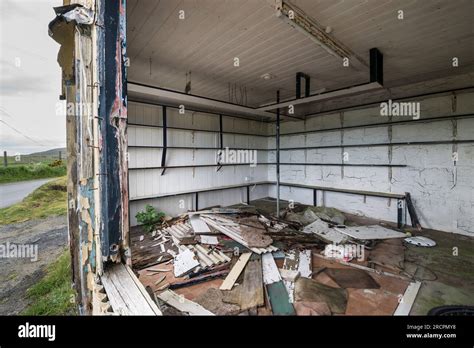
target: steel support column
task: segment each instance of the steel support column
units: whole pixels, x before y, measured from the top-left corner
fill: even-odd
[[[277,213],[276,215],[279,219],[280,215],[280,110],[281,109],[277,108],[276,127],[276,168],[277,190]],[[277,105],[280,101],[280,92],[278,89],[277,94]]]

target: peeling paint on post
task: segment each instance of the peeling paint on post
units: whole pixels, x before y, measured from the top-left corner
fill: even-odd
[[[99,21],[105,24],[98,37],[100,95],[100,105],[99,114],[100,118],[101,154],[100,166],[101,170],[100,183],[102,216],[103,222],[101,237],[101,251],[104,259],[119,262],[122,258],[129,264],[130,254],[128,238],[128,172],[126,131],[127,117],[126,74],[125,62],[126,54],[126,0],[119,1],[100,1]]]
[[[62,94],[68,103],[74,104],[75,114],[67,115],[68,221],[74,285],[77,292],[77,301],[81,314],[99,313],[103,304],[98,297],[101,291],[97,281],[102,272],[104,262],[130,262],[128,208],[128,174],[126,128],[127,120],[126,75],[125,65],[126,49],[125,0],[117,1],[93,0],[79,1],[75,4],[55,8],[57,16],[49,25],[50,36],[61,45],[58,60],[63,72]],[[65,19],[63,15],[79,6],[85,15],[82,19]]]

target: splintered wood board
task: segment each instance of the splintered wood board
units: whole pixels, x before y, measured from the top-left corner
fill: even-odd
[[[312,269],[312,253],[310,249],[305,250],[299,251],[299,260],[298,267],[297,269],[302,277],[311,277]]]
[[[273,257],[272,253],[266,253],[262,255],[262,263],[263,277],[264,283],[268,285],[282,280],[281,276],[278,270],[278,268]]]
[[[282,280],[275,282],[266,285],[267,291],[273,314],[278,315],[295,315],[295,311],[293,305],[289,302],[289,298],[287,290]]]
[[[214,314],[198,304],[185,298],[183,295],[179,295],[173,291],[169,290],[166,290],[157,295],[158,298],[166,303],[171,306],[177,309],[190,315],[195,315],[212,316],[216,314]]]
[[[225,279],[220,288],[220,290],[231,290],[236,281],[245,267],[250,258],[252,254],[252,253],[248,252],[250,253],[245,253],[241,254],[241,255],[236,263],[233,267],[232,269]]]
[[[191,250],[187,249],[180,253],[175,257],[174,264],[174,273],[175,277],[179,277],[185,274],[200,265],[199,261],[195,258],[195,254]]]
[[[347,241],[350,238],[346,234],[342,233],[334,228],[329,228],[327,223],[319,219],[306,226],[303,230],[304,233],[313,233],[317,235],[322,239],[328,243],[341,244]]]
[[[211,232],[208,225],[201,219],[199,215],[193,215],[191,216],[190,217],[190,222],[195,233],[199,234],[200,233],[207,233]]]
[[[347,235],[353,238],[361,240],[381,239],[400,238],[405,238],[406,236],[405,234],[400,232],[377,225],[370,225],[368,226],[355,226],[343,228],[334,228],[339,232]]]
[[[200,242],[203,244],[212,245],[216,245],[220,242],[218,242],[218,238],[215,236],[201,235],[200,238]]]
[[[408,316],[421,286],[421,282],[415,281],[417,282],[410,283],[407,288],[403,296],[400,301],[400,303],[396,310],[395,309],[394,315],[399,316]]]
[[[240,289],[240,309],[245,310],[258,307],[264,304],[263,282],[261,262],[260,260],[255,260],[248,263],[245,269],[244,275],[244,279],[242,285]]]
[[[138,279],[127,270],[125,265],[121,264],[116,264],[107,268],[101,278],[102,283],[104,287],[113,310],[116,314],[123,315],[161,315],[161,312],[141,284]]]

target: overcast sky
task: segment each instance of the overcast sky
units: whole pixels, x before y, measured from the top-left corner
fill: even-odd
[[[65,137],[66,129],[64,116],[56,115],[56,108],[61,90],[61,70],[56,61],[59,45],[48,36],[48,24],[55,16],[53,7],[62,5],[62,0],[0,0],[0,148],[2,156],[5,149],[10,154],[20,153],[26,154],[65,146]]]

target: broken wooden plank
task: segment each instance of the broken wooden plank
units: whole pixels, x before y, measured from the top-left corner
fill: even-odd
[[[215,278],[222,277],[228,274],[230,272],[227,270],[220,270],[222,271],[218,271],[210,273],[203,274],[180,282],[176,282],[172,284],[170,284],[169,288],[172,289],[176,289],[188,286],[193,285],[210,280]]]
[[[282,280],[275,282],[266,285],[266,287],[273,314],[276,315],[295,315],[295,311],[293,305],[289,301],[288,293]]]
[[[283,280],[294,282],[300,275],[300,272],[296,270],[279,269],[280,274]]]
[[[350,239],[347,235],[333,228],[330,228],[327,223],[319,219],[306,226],[301,232],[308,233],[312,233],[318,236],[319,238],[328,243],[338,244],[342,244],[346,242]]]
[[[122,264],[116,264],[110,266],[106,269],[101,277],[101,280],[111,305],[114,312],[120,315],[161,315],[161,312],[153,301],[149,296],[144,287],[136,277],[131,270],[127,270],[126,266]]]
[[[166,275],[161,276],[156,282],[155,280],[155,285],[158,285],[166,279]]]
[[[264,305],[263,282],[261,260],[255,260],[249,262],[246,267],[244,274],[244,279],[240,291],[240,309],[245,310]]]
[[[304,277],[311,278],[312,270],[312,253],[310,249],[306,249],[308,250],[303,250],[299,251],[298,267],[297,269],[302,277]]]
[[[246,247],[257,254],[261,254],[268,251],[274,251],[279,250],[275,247],[270,245],[270,246],[264,248],[260,248],[250,247],[248,243],[243,238],[241,234],[237,231],[232,229],[234,227],[225,226],[220,222],[213,220],[214,216],[210,217],[200,216],[208,225],[212,227]],[[235,224],[238,228],[238,224],[236,224],[230,220],[228,220],[231,224]],[[220,217],[219,220],[223,220]]]
[[[175,257],[174,264],[174,273],[175,277],[180,277],[192,270],[200,265],[199,261],[196,258],[194,252],[188,249],[186,249],[180,253]]]
[[[158,298],[166,303],[172,307],[175,308],[192,316],[195,315],[207,315],[211,316],[215,315],[200,305],[194,302],[187,299],[183,296],[178,294],[171,290],[166,290],[157,295]]]
[[[199,304],[213,313],[217,315],[235,315],[239,313],[240,309],[237,305],[226,303],[223,300],[223,296],[222,292],[218,289],[214,288],[209,288],[206,292],[198,296],[194,301]]]
[[[376,273],[377,274],[396,278],[411,281],[411,279],[405,276],[398,275],[391,273],[371,268],[357,264],[343,261],[343,260],[331,258],[315,253],[312,255],[328,261],[335,262],[340,263],[340,264],[355,268],[364,270],[370,272]]]
[[[406,236],[405,234],[400,232],[377,225],[370,225],[368,226],[355,226],[343,228],[334,228],[339,232],[347,235],[353,238],[360,240],[387,239],[392,238],[405,238]]]
[[[253,253],[243,253],[240,257],[220,287],[220,290],[231,290],[236,281],[245,267],[250,258],[252,254]]]
[[[274,259],[272,253],[266,253],[262,255],[262,263],[263,277],[264,283],[268,285],[282,280],[276,264]]]
[[[400,302],[397,308],[394,313],[394,315],[399,316],[408,316],[410,312],[415,300],[420,288],[421,284],[421,282],[417,281],[409,284],[403,296],[400,300]]]
[[[301,251],[295,250],[289,250],[285,257],[283,267],[280,271],[283,281],[288,293],[290,303],[294,303],[294,282],[297,277],[290,278],[287,274],[287,272],[293,272],[299,276],[311,277],[311,250],[306,250]],[[282,274],[285,273],[285,276]]]
[[[193,231],[197,234],[202,233],[207,233],[211,232],[208,225],[201,219],[199,215],[194,215],[190,216],[190,222],[192,226]]]
[[[290,301],[289,294],[282,279],[274,259],[272,253],[266,253],[262,255],[262,268],[264,284],[265,284],[272,310],[274,315],[294,315],[295,313],[294,309]]]
[[[141,293],[142,293],[143,297],[148,303],[150,307],[155,314],[156,315],[162,315],[162,312],[161,312],[156,304],[150,296],[150,295],[141,282],[137,277],[133,271],[128,265],[124,265],[130,277],[133,281]]]
[[[201,235],[200,238],[200,242],[203,244],[214,245],[218,245],[218,238],[215,236]]]

